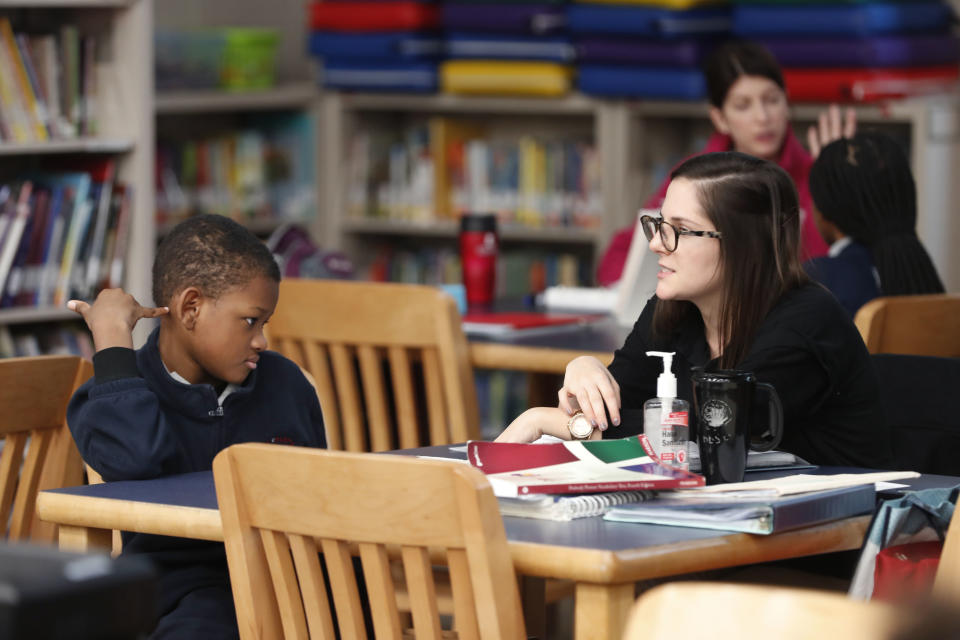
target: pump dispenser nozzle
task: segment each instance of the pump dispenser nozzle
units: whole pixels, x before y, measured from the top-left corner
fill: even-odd
[[[663,360],[663,373],[660,374],[657,381],[657,396],[661,398],[675,398],[677,385],[676,378],[672,371],[672,360],[675,352],[646,351],[646,355],[650,356],[661,357]]]

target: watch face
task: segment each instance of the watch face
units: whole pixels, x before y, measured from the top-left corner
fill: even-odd
[[[574,438],[581,439],[589,438],[593,431],[593,427],[589,420],[585,416],[581,414],[572,419],[569,424],[569,429]]]

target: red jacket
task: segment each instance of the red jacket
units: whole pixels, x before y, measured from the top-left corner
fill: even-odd
[[[789,127],[778,163],[793,179],[798,189],[801,218],[801,261],[827,254],[828,247],[817,230],[811,214],[812,202],[808,186],[809,171],[813,160],[794,135]],[[620,279],[633,237],[635,226],[634,224],[615,233],[598,267],[597,278],[599,284],[605,286],[611,285]],[[732,141],[729,136],[715,132],[699,154],[732,150]],[[661,185],[657,192],[644,204],[644,208],[658,209],[662,204],[669,182],[669,176]]]

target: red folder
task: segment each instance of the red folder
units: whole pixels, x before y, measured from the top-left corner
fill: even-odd
[[[334,1],[327,2],[313,2],[310,7],[310,24],[312,29],[319,30],[367,32],[382,31],[396,31],[434,28],[439,25],[439,12],[435,5],[409,1],[378,2],[374,1]]]
[[[872,101],[901,98],[913,95],[947,92],[953,90],[960,76],[960,70],[955,64],[929,67],[860,69],[854,68],[818,69],[784,69],[784,78],[790,99],[794,101]]]
[[[497,334],[518,330],[580,324],[604,317],[599,315],[534,312],[469,312],[462,317],[464,329],[467,333]]]

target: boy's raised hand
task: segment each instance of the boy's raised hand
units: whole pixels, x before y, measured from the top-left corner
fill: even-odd
[[[120,347],[133,348],[132,330],[140,319],[157,317],[169,313],[169,307],[142,307],[134,297],[120,288],[102,290],[92,305],[82,300],[69,300],[66,306],[81,315],[92,333],[95,349],[99,351],[111,347]]]

